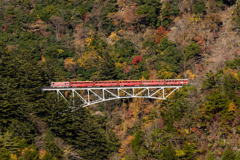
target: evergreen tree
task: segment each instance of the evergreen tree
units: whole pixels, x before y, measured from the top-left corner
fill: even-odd
[[[137,155],[140,150],[141,146],[144,141],[143,136],[144,135],[143,131],[139,130],[141,131],[139,131],[134,134],[134,138],[131,143],[132,148],[135,153],[136,153]]]
[[[7,149],[3,147],[3,148],[0,149],[0,159],[3,160],[9,160],[11,156],[11,154]]]
[[[173,148],[171,144],[168,145],[164,148],[162,150],[162,160],[176,160],[177,159],[175,150]]]
[[[112,58],[108,52],[105,52],[103,55],[103,57],[100,64],[99,69],[99,75],[98,79],[101,80],[115,80],[117,75],[115,66],[113,58]]]
[[[222,160],[234,160],[235,158],[235,153],[230,146],[227,146],[227,147],[223,153],[222,158]]]
[[[198,53],[202,50],[201,49],[199,45],[192,41],[191,43],[184,48],[185,57],[183,57],[187,60],[190,58],[192,58]]]
[[[232,74],[227,74],[229,75],[224,76],[224,86],[223,84],[224,88],[225,94],[226,95],[231,99],[235,98],[236,93],[236,89],[237,90],[239,86],[239,82],[237,80]]]
[[[49,153],[54,156],[58,158],[62,158],[63,153],[62,149],[58,147],[56,143],[55,143],[52,135],[49,129],[46,133],[45,137],[44,138],[44,149]]]
[[[40,101],[44,94],[40,91],[40,87],[42,87],[44,82],[43,73],[35,58],[30,52],[26,51],[18,53],[11,52],[7,52],[3,43],[0,42],[1,49],[0,52],[1,55],[0,60],[0,69],[1,73],[0,78],[1,82],[0,101],[1,108],[0,106],[0,130],[5,131],[10,127],[12,128],[15,136],[21,136],[31,141],[36,133],[33,123],[31,120],[34,113],[34,109],[41,105]]]
[[[19,117],[17,116],[21,116],[21,112],[20,112],[18,107],[17,102],[15,99],[16,96],[17,84],[14,78],[16,78],[16,73],[15,69],[13,56],[8,52],[6,51],[4,43],[0,42],[0,73],[1,71],[0,78],[0,82],[1,80],[0,87],[1,87],[0,94],[0,131],[6,131],[6,130],[9,126],[13,120],[13,119]]]
[[[194,12],[195,14],[200,13],[202,13],[206,11],[206,9],[205,2],[202,0],[198,2],[192,7],[194,8]]]
[[[59,126],[57,127],[61,128],[61,132],[56,132],[59,130],[52,130],[56,136],[60,137],[66,142],[74,147],[79,154],[79,155],[85,159],[107,159],[110,154],[115,151],[116,151],[119,145],[117,142],[117,144],[112,142],[113,138],[107,138],[105,134],[100,131],[100,127],[98,125],[91,116],[89,112],[86,108],[80,107],[77,110],[71,113],[71,116],[66,119],[66,123],[63,123]]]

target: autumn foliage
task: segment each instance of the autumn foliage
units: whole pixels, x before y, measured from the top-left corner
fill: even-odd
[[[6,24],[3,29],[3,31],[4,33],[7,29],[8,28]]]
[[[156,31],[155,32],[155,43],[159,44],[164,36],[169,33],[171,32],[169,31],[167,31],[165,27],[158,27]]]
[[[137,64],[141,62],[142,62],[142,58],[139,54],[139,56],[135,57],[132,62],[133,66],[134,64],[136,68],[137,67],[139,66]]]

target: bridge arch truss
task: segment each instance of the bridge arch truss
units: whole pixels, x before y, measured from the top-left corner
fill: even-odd
[[[83,107],[84,107],[99,103],[112,100],[128,98],[147,98],[165,100],[170,96],[176,91],[183,86],[135,86],[129,87],[123,86],[121,87],[99,87],[77,88],[58,88],[44,87],[40,89],[43,91],[55,91],[57,94],[58,99],[63,98],[68,104],[79,105]]]

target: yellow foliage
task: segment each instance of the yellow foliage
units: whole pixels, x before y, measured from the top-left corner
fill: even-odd
[[[228,106],[228,111],[231,112],[235,112],[236,108],[235,103],[234,105],[233,100]]]
[[[133,119],[131,120],[135,121],[139,114],[141,105],[142,105],[142,100],[137,98],[134,98],[132,103],[130,104],[130,108],[133,112]]]
[[[112,41],[116,41],[119,40],[119,36],[117,36],[116,32],[112,32],[110,36],[110,37]]]
[[[139,80],[146,80],[146,79],[143,75],[142,78]]]
[[[39,15],[37,13],[37,18],[40,19],[41,19]]]
[[[61,49],[57,49],[57,50],[59,53],[63,53],[65,51]]]
[[[91,29],[88,34],[91,35],[93,35],[93,31]]]
[[[13,160],[17,160],[18,159],[16,154],[11,154],[11,155],[10,159]]]
[[[68,70],[74,69],[75,63],[72,61],[75,59],[71,58],[66,58],[64,61],[64,67]]]
[[[179,20],[180,18],[181,17],[176,17],[174,20],[175,22]]]
[[[127,66],[126,62],[120,63],[121,62],[116,62],[115,64],[116,68],[120,68],[123,69]]]
[[[182,79],[182,75],[180,74],[179,73],[176,77],[176,79]]]
[[[87,51],[85,52],[81,55],[79,57],[78,62],[81,68],[85,69],[89,69],[89,68],[97,66],[99,61],[101,58],[97,53],[96,51]]]
[[[228,74],[232,74],[239,82],[238,74],[238,70],[234,69],[234,70],[230,68],[226,68],[228,69],[223,69],[223,73]]]
[[[185,155],[184,151],[180,149],[181,150],[175,150],[176,152],[176,156],[179,157],[184,156]]]
[[[64,61],[65,65],[70,65],[74,64],[73,59],[74,58],[66,58]]]
[[[186,75],[187,73],[189,77],[189,79],[193,80],[195,77],[199,77],[198,76],[194,74],[189,70],[185,71]]]
[[[188,20],[189,20],[189,22],[193,24],[193,23],[201,21],[200,20],[200,16],[198,16],[194,14],[191,16],[190,16]]]
[[[123,31],[124,30],[120,30],[117,32],[121,34]]]
[[[174,73],[169,71],[170,67],[168,66],[170,65],[166,66],[166,68],[164,68],[159,71],[158,72],[159,78],[164,79],[171,79],[173,77]]]
[[[91,29],[89,33],[88,34],[92,37],[90,38],[86,38],[85,41],[88,47],[90,44],[94,39],[93,35],[93,31]]]
[[[189,134],[189,130],[187,129],[183,129],[183,130],[185,134]]]
[[[115,64],[116,68],[122,68],[123,66],[120,62],[116,62]]]

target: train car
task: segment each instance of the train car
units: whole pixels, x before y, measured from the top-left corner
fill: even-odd
[[[165,82],[166,85],[179,85],[188,84],[188,79],[166,79]]]
[[[164,83],[164,80],[142,80],[142,85],[145,86],[149,86],[160,85],[164,85],[165,81]]]
[[[142,81],[140,80],[119,80],[118,83],[119,86],[138,86],[142,85]]]
[[[70,87],[70,85],[69,81],[65,81],[67,82],[51,82],[51,87],[56,88],[62,87],[60,88],[65,87]]]
[[[118,86],[118,81],[94,81],[94,86],[99,87],[105,87]]]
[[[71,81],[70,84],[71,87],[93,87],[94,86],[94,82],[92,81]]]

